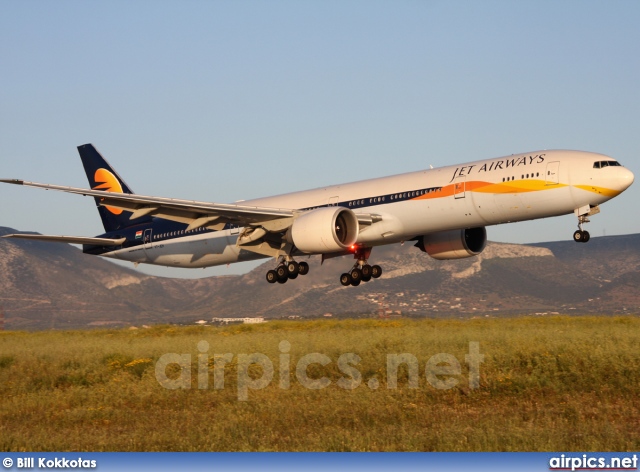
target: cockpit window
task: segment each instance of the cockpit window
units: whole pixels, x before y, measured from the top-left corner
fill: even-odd
[[[616,161],[597,161],[596,163],[595,161],[593,167],[598,169],[610,166],[621,166],[621,164]]]

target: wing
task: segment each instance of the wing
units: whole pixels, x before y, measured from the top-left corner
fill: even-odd
[[[287,244],[282,235],[293,223],[294,219],[305,211],[294,209],[283,209],[232,204],[223,204],[112,192],[46,184],[17,180],[0,179],[0,182],[59,191],[86,196],[96,197],[99,201],[100,205],[131,212],[130,220],[134,220],[148,215],[187,224],[187,231],[202,227],[216,231],[223,229],[229,223],[245,228],[238,238],[237,245],[246,250],[269,256],[281,255]],[[378,214],[357,214],[358,223],[362,228],[383,219]],[[91,240],[93,242],[79,242],[83,244],[101,244],[105,238],[70,238],[66,242]],[[54,241],[61,241],[60,236],[43,236],[39,238]],[[115,245],[111,239],[105,245]]]
[[[15,238],[46,241],[59,242],[71,244],[82,244],[98,246],[121,246],[126,240],[126,238],[115,239],[88,237],[60,236],[25,234],[9,234],[1,237],[5,238]]]
[[[3,180],[1,182],[59,191],[75,194],[100,198],[100,205],[121,209],[132,213],[130,219],[134,220],[143,216],[149,215],[186,224],[189,230],[204,226],[216,230],[221,229],[227,223],[237,224],[241,226],[259,226],[263,223],[273,220],[292,218],[297,211],[290,209],[281,209],[257,207],[232,204],[220,204],[132,194],[118,193],[38,183],[19,180]]]

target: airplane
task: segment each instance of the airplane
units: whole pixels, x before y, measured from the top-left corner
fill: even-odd
[[[575,242],[586,243],[590,237],[583,227],[590,217],[600,212],[600,205],[625,191],[634,181],[634,174],[611,157],[598,153],[564,150],[545,150],[396,175],[228,204],[211,203],[135,194],[91,143],[77,147],[91,188],[87,189],[6,179],[2,182],[93,197],[106,232],[96,237],[87,237],[11,234],[3,237],[81,244],[84,253],[133,262],[185,268],[199,268],[272,257],[276,266],[265,274],[268,282],[281,284],[309,272],[308,262],[295,260],[304,256],[321,255],[322,261],[332,257],[352,255],[356,263],[339,278],[343,286],[354,286],[381,277],[382,267],[368,264],[373,247],[414,241],[417,248],[438,260],[457,259],[476,256],[484,250],[487,239],[486,226],[557,216],[574,213],[578,221],[578,228],[573,235]]]

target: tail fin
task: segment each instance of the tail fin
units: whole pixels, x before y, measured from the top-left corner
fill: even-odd
[[[92,144],[86,144],[77,147],[91,188],[95,190],[103,190],[111,192],[133,194],[130,188],[118,174],[102,156]],[[115,231],[135,224],[139,224],[151,219],[150,217],[136,219],[135,223],[130,221],[130,213],[117,208],[100,205],[100,199],[96,197],[95,201],[106,232]]]

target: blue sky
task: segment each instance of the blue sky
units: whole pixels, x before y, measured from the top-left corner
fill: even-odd
[[[640,175],[640,60],[640,3],[628,1],[435,2],[423,1],[228,1],[4,2],[0,6],[0,177],[85,187],[87,183],[75,147],[91,141],[138,193],[219,202],[227,202],[521,152],[557,148],[605,152]],[[103,230],[91,199],[0,184],[0,225],[49,234],[95,235]],[[595,236],[640,232],[640,222],[634,203],[640,200],[638,183],[605,206],[586,228]],[[570,239],[576,224],[573,216],[487,228],[490,240],[528,242]],[[170,276],[227,274],[247,270],[247,266],[190,271],[164,269],[160,273]]]

